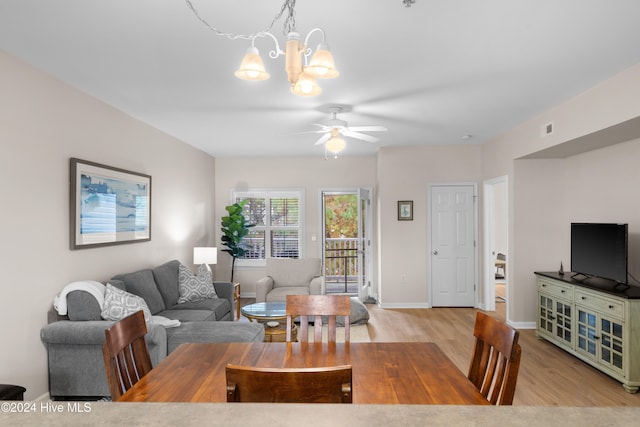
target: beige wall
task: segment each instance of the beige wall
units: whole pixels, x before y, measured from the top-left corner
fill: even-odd
[[[427,200],[429,185],[438,183],[471,182],[478,184],[481,180],[481,148],[476,145],[460,145],[449,147],[442,146],[413,148],[382,148],[378,154],[378,203],[379,217],[378,232],[379,255],[380,301],[383,307],[426,307],[430,305],[429,235],[428,230],[429,221]],[[397,221],[397,202],[401,200],[414,200],[414,221]],[[402,283],[401,276],[406,276],[406,282]]]
[[[191,263],[193,245],[213,244],[214,191],[215,159],[184,144],[0,52],[0,193],[2,197],[0,261],[2,272],[0,310],[2,350],[0,354],[0,382],[20,384],[27,387],[26,399],[33,399],[47,392],[46,352],[39,335],[54,297],[68,282],[85,279],[105,280],[116,274],[154,265],[175,258]],[[76,157],[151,175],[152,179],[152,240],[148,242],[74,251],[69,249],[68,227],[69,219],[69,157]]]
[[[638,173],[638,160],[640,160],[640,138],[630,141],[568,158],[565,165],[566,175],[566,209],[569,222],[608,222],[629,224],[629,252],[628,269],[633,276],[640,279],[640,193],[640,173]],[[569,265],[568,258],[564,265]]]
[[[640,63],[603,82],[589,90],[533,118],[483,145],[483,178],[488,179],[503,175],[509,175],[509,220],[510,290],[507,318],[513,325],[531,327],[535,321],[536,288],[533,272],[541,270],[552,271],[558,269],[562,260],[566,270],[569,264],[569,224],[574,218],[581,217],[593,221],[629,221],[631,230],[637,230],[640,225],[640,206],[628,192],[638,182],[632,165],[637,156],[637,142],[618,142],[640,137],[640,127],[624,126],[623,122],[640,117]],[[554,134],[545,137],[541,136],[541,126],[550,122],[554,124]],[[615,219],[611,206],[619,206],[621,220]],[[562,158],[554,158],[554,154],[542,151],[553,147]],[[630,249],[638,255],[637,243],[634,237]]]
[[[305,193],[304,213],[305,217],[305,257],[321,257],[322,226],[321,207],[321,190],[374,188],[376,184],[376,157],[341,157],[336,160],[332,159],[327,160],[318,156],[301,158],[286,157],[246,158],[217,158],[215,186],[216,200],[215,231],[219,249],[224,249],[220,242],[220,219],[226,212],[223,208],[230,203],[231,189],[261,188],[266,189],[303,189]],[[234,279],[242,283],[242,295],[255,296],[255,282],[266,273],[263,267],[236,267]],[[214,275],[218,280],[229,280],[230,276],[231,258],[227,253],[220,253]],[[312,234],[318,238],[312,242]]]

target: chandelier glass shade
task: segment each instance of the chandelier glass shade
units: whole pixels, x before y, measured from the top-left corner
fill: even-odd
[[[327,44],[320,44],[317,48],[310,61],[309,65],[304,68],[305,72],[319,78],[335,78],[339,76],[339,73],[335,67],[334,59]]]
[[[266,71],[258,50],[255,46],[250,46],[247,50],[239,69],[235,72],[235,76],[241,79],[248,80],[266,80],[270,78],[270,75]]]

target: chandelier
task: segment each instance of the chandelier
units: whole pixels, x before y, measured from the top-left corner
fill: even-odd
[[[327,44],[324,31],[319,28],[311,29],[302,42],[300,35],[296,30],[295,19],[295,0],[285,0],[280,11],[265,30],[247,35],[241,35],[222,32],[203,19],[189,0],[186,0],[186,4],[203,24],[218,35],[233,39],[242,39],[251,40],[251,45],[248,49],[235,76],[241,79],[256,81],[269,79],[270,75],[265,69],[263,61],[255,44],[257,38],[269,37],[275,42],[275,48],[268,53],[269,57],[275,59],[281,56],[285,56],[285,69],[291,88],[291,92],[300,96],[312,96],[319,95],[322,91],[317,82],[317,78],[337,78],[339,74],[335,67],[334,60]],[[270,32],[275,22],[283,16],[286,10],[287,16],[284,23],[283,32],[286,36],[285,49],[281,49],[278,39]],[[308,46],[310,38],[314,34],[321,34],[321,41],[314,53]]]

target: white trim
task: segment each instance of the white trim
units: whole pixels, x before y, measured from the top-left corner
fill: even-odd
[[[428,309],[432,308],[430,303],[379,303],[378,306],[383,309]]]
[[[49,392],[47,392],[39,396],[32,400],[33,401],[39,402],[44,401],[51,401],[51,398]]]
[[[507,211],[505,217],[508,221],[509,200],[508,199],[508,176],[504,175],[483,181],[483,190],[484,194],[483,203],[483,233],[484,237],[483,242],[483,268],[484,272],[483,279],[484,300],[482,305],[486,311],[495,311],[495,271],[494,257],[492,253],[493,249],[493,232],[491,220],[494,216],[493,208],[494,204],[494,185],[501,183],[505,183],[505,204]],[[509,288],[508,281],[511,276],[509,271],[511,263],[507,263],[505,271],[506,294],[505,297],[506,317],[508,321],[509,313],[508,309],[509,301]],[[508,235],[508,224],[507,227],[507,236],[506,240],[508,245],[509,240]],[[509,247],[505,253],[509,254]]]
[[[537,326],[535,322],[518,322],[506,321],[507,324],[515,329],[524,329],[533,330],[537,329]]]
[[[367,274],[371,284],[368,289],[369,296],[376,300],[378,297],[378,291],[377,283],[374,279],[374,261],[378,258],[374,255],[375,241],[375,234],[374,232],[376,223],[374,196],[374,187],[330,187],[328,188],[320,188],[318,194],[318,205],[321,211],[319,224],[320,230],[318,241],[318,249],[322,259],[322,266],[323,272],[325,268],[323,247],[325,238],[324,233],[325,228],[324,199],[324,194],[354,194],[358,196],[361,190],[365,190],[369,192],[370,207],[369,213],[371,222],[369,239],[371,243],[370,256],[370,268]],[[358,227],[360,233],[360,224]],[[358,205],[358,212],[360,208]]]
[[[276,197],[280,195],[284,196],[288,196],[292,193],[299,193],[299,225],[297,228],[299,232],[299,237],[298,258],[303,259],[306,253],[306,219],[305,208],[306,204],[305,199],[305,188],[301,187],[270,188],[258,187],[251,187],[249,188],[231,188],[229,200],[231,204],[235,203],[234,195],[238,195],[245,196],[250,198],[255,197],[261,197],[267,195],[270,197]],[[236,261],[236,267],[241,268],[261,268],[266,266],[266,259],[270,256],[266,256],[265,259],[242,259],[238,258]],[[265,233],[265,251],[268,251],[268,241],[269,237]],[[269,230],[271,227],[265,224],[265,230]]]

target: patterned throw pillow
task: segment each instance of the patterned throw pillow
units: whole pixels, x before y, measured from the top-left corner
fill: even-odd
[[[101,313],[102,318],[106,320],[120,320],[138,311],[143,310],[145,321],[149,322],[152,316],[149,308],[144,299],[136,295],[129,293],[114,286],[108,283],[106,287],[104,303]]]
[[[218,298],[218,297],[213,286],[212,277],[210,272],[205,264],[200,265],[196,276],[189,269],[180,263],[179,268],[178,282],[179,284],[179,292],[180,296],[177,303],[192,302],[214,298]]]

